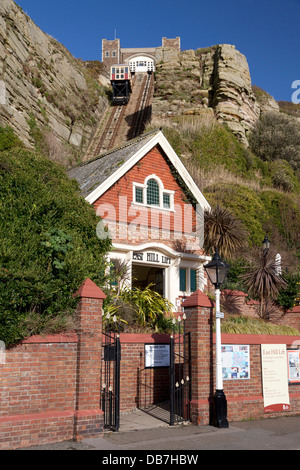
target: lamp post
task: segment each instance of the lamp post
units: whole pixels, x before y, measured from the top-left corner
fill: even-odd
[[[265,237],[262,243],[263,253],[265,257],[268,252],[270,247],[270,241],[267,236],[266,234]]]
[[[221,325],[220,321],[221,317],[220,306],[220,286],[224,281],[228,271],[228,266],[221,260],[217,248],[212,260],[204,266],[204,268],[211,282],[215,286],[216,306],[216,382],[215,405],[215,415],[216,425],[220,428],[228,428],[227,411],[227,401],[223,389],[222,365],[221,348]]]

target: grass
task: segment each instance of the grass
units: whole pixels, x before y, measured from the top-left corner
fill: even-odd
[[[249,317],[243,316],[229,316],[228,319],[224,320],[221,325],[222,333],[247,334],[254,334],[281,335],[291,335],[298,336],[300,335],[300,331],[291,327],[283,325],[276,325],[265,321],[261,319],[257,319]]]

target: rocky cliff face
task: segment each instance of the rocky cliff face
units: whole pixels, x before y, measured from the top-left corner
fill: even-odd
[[[55,148],[57,141],[83,155],[84,154],[108,103],[103,86],[111,86],[105,76],[99,75],[97,80],[90,75],[86,66],[75,58],[57,41],[41,31],[13,0],[1,0],[0,5],[0,125],[10,125],[27,146],[35,146],[39,131],[43,138],[47,137],[48,155]],[[169,115],[190,114],[207,115],[227,124],[230,129],[247,145],[247,134],[262,112],[268,109],[278,109],[277,103],[267,93],[261,100],[262,94],[253,92],[247,59],[234,46],[225,44],[203,49],[180,52],[167,48],[157,48],[157,70],[155,80],[155,91],[152,106],[152,115]]]
[[[46,130],[53,138],[76,149],[85,150],[91,135],[107,104],[107,100],[99,83],[92,79],[87,72],[85,66],[77,60],[57,41],[41,31],[27,15],[11,0],[1,0],[0,5],[0,122],[2,126],[7,124],[11,126],[24,143],[28,146],[33,146],[33,130],[40,129]]]
[[[161,62],[157,64],[156,85],[153,107],[153,115],[195,114],[202,115],[209,111],[214,114],[217,120],[226,123],[233,133],[237,135],[241,141],[247,145],[247,134],[265,107],[260,105],[252,89],[249,68],[246,58],[232,45],[223,44],[204,49],[187,51],[173,55],[169,62],[165,62],[163,56]],[[274,108],[278,107],[274,99],[269,96],[268,105]]]

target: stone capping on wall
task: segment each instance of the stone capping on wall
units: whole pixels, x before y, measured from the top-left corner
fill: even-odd
[[[80,287],[74,295],[75,297],[78,296],[82,298],[104,299],[106,298],[106,296],[103,292],[91,279],[87,278]]]
[[[198,306],[199,307],[203,307],[212,308],[214,305],[213,301],[209,299],[209,297],[203,292],[199,289],[192,294],[183,302],[183,306],[184,308],[189,307],[194,307]]]
[[[70,332],[70,333],[59,334],[49,335],[41,336],[43,335],[35,335],[28,338],[22,341],[21,344],[30,344],[37,343],[35,344],[50,343],[77,343],[78,341],[78,337],[76,333],[74,333]]]
[[[222,333],[221,338],[222,344],[247,344],[251,345],[270,344],[281,344],[292,345],[293,343],[300,346],[300,336],[286,335],[272,335],[256,334],[252,334]],[[214,343],[215,341],[215,333],[214,335]]]
[[[169,334],[157,333],[120,333],[120,342],[123,343],[131,344],[156,343],[169,343],[170,341],[170,336]]]
[[[300,337],[291,335],[272,335],[250,334],[222,333],[222,344],[284,344],[291,345],[296,342],[300,347]],[[170,335],[157,333],[153,334],[149,333],[120,333],[120,339],[121,343],[133,344],[154,343],[168,343],[170,339]],[[78,343],[78,337],[76,333],[65,334],[47,335],[43,336],[39,335],[35,335],[22,341],[21,344],[25,344],[74,343]],[[215,335],[214,333],[213,338],[215,343]]]
[[[288,313],[300,313],[300,305],[296,306],[295,306],[291,309],[286,312]]]

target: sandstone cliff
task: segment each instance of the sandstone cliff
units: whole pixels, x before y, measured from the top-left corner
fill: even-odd
[[[153,103],[153,115],[206,114],[210,111],[215,116],[217,120],[226,123],[235,135],[247,146],[247,134],[266,107],[266,102],[261,106],[252,89],[249,69],[246,57],[242,54],[232,45],[223,44],[203,49],[186,51],[172,55],[167,62],[163,59],[167,56],[162,54],[161,60],[157,65],[155,93]],[[270,95],[268,101],[269,106],[278,109],[278,105]]]
[[[41,31],[13,0],[1,0],[0,7],[0,125],[9,124],[26,145],[33,147],[38,138],[46,140],[46,153],[63,153],[63,149],[56,150],[57,141],[68,150],[64,163],[73,155],[84,155],[108,104],[104,89],[111,86],[104,73],[93,78],[89,73],[86,65],[72,56],[59,42]],[[152,115],[166,116],[171,115],[190,114],[207,115],[227,124],[232,131],[247,146],[247,134],[262,112],[269,109],[278,110],[278,105],[273,98],[265,93],[262,100],[262,93],[252,89],[249,68],[245,56],[236,50],[235,46],[224,44],[202,49],[179,52],[170,48],[156,48],[157,68],[155,76],[155,89],[152,106]]]
[[[88,74],[85,66],[77,60],[59,43],[54,39],[41,31],[29,17],[11,0],[1,0],[0,7],[0,125],[10,125],[25,144],[30,147],[34,146],[33,131],[38,129],[51,136],[53,143],[55,139],[69,148],[84,150],[89,142],[91,135],[107,104],[107,100],[103,91],[103,87]]]

